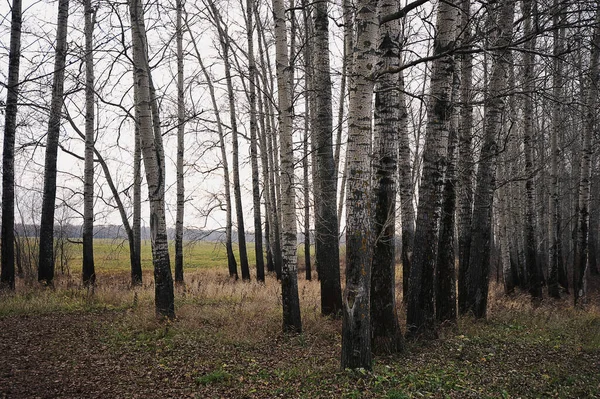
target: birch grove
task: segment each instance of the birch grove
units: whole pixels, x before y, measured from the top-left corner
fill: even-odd
[[[49,21],[35,4],[24,19],[20,0],[12,0],[1,40],[9,56],[2,58],[1,110],[4,115],[1,289],[14,290],[36,278],[45,287],[72,277],[91,295],[108,278],[102,263],[117,252],[104,256],[98,246],[104,231],[117,231],[112,238],[126,254],[135,304],[143,287],[154,283],[156,316],[174,320],[176,299],[204,286],[199,274],[213,262],[222,262],[216,274],[236,292],[263,292],[281,307],[282,331],[294,335],[315,327],[303,314],[317,308],[321,316],[341,319],[340,367],[373,369],[373,354],[402,352],[406,339],[436,339],[447,325],[459,326],[469,317],[488,318],[489,298],[502,301],[524,292],[534,308],[565,303],[585,310],[597,281],[600,241],[600,165],[597,116],[600,70],[600,8],[597,1],[500,0],[486,3],[464,0],[438,2],[383,0],[338,1],[174,0],[159,4],[138,0],[122,4],[85,1],[83,6],[60,0]],[[195,244],[208,241],[213,245],[209,256],[201,259],[191,256]],[[308,306],[307,287],[316,287],[320,303]],[[68,265],[65,244],[76,248],[77,258]],[[147,274],[150,258],[143,250],[150,243],[152,274]],[[63,233],[64,225],[76,233]]]

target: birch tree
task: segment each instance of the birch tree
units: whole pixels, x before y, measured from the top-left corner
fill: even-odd
[[[184,260],[183,251],[183,236],[185,195],[184,176],[184,147],[185,115],[184,88],[184,71],[183,48],[183,30],[182,19],[183,5],[182,0],[176,0],[176,47],[177,52],[176,56],[177,60],[177,141],[176,176],[177,181],[176,194],[176,204],[175,259],[175,281],[182,284],[184,280],[183,264]]]
[[[372,149],[371,136],[373,81],[370,77],[374,71],[376,63],[375,52],[378,31],[377,0],[362,0],[357,3],[355,24],[356,36],[353,57],[353,68],[350,81],[348,145],[347,149],[348,169],[346,213],[346,282],[342,302],[343,317],[342,330],[342,348],[341,365],[343,369],[348,368],[354,369],[359,368],[371,369],[372,365],[370,319],[370,295],[373,236],[372,229],[371,200],[371,168],[370,161]]]
[[[373,167],[374,179],[374,199],[373,226],[375,241],[373,252],[371,283],[371,301],[370,308],[372,345],[374,353],[391,353],[399,351],[402,347],[402,337],[397,317],[395,295],[395,235],[398,151],[399,135],[402,134],[400,126],[403,111],[399,91],[399,74],[384,74],[379,77],[375,85],[375,105],[374,120],[375,138]],[[394,20],[380,27],[378,42],[378,62],[383,69],[399,68],[402,37],[399,20]],[[396,9],[397,1],[382,0],[379,2],[378,15],[387,15]]]
[[[315,142],[317,166],[317,196],[315,196],[315,231],[316,259],[321,287],[321,311],[323,315],[339,315],[342,305],[340,280],[338,223],[336,202],[337,196],[337,181],[336,170],[333,155],[333,119],[329,50],[329,36],[327,2],[316,2],[314,6],[314,34],[313,38],[314,50],[312,57],[314,68],[312,93],[315,101],[315,114],[313,120],[313,138]]]
[[[495,184],[497,145],[497,138],[503,126],[502,119],[505,103],[503,94],[507,87],[509,66],[508,49],[512,36],[513,18],[515,4],[514,0],[502,0],[498,6],[497,38],[495,42],[494,61],[489,81],[489,91],[486,103],[486,116],[484,124],[484,135],[477,172],[476,185],[471,230],[471,239],[465,296],[464,311],[472,313],[476,318],[482,318],[486,316],[489,281],[489,275],[492,227],[492,209]]]
[[[38,281],[47,285],[52,285],[54,276],[54,219],[56,195],[58,145],[61,125],[61,117],[63,105],[64,81],[67,50],[67,27],[69,12],[69,0],[59,0],[58,7],[57,27],[52,94],[47,134],[45,159],[43,193],[40,232],[38,269]]]
[[[585,120],[580,159],[580,176],[578,188],[578,205],[577,224],[573,271],[574,297],[574,302],[576,306],[586,296],[586,280],[589,224],[589,210],[590,188],[591,169],[593,149],[592,144],[592,137],[595,131],[598,88],[600,81],[600,4],[596,4],[596,16],[591,44],[587,96],[585,104]]]
[[[146,175],[150,208],[150,223],[152,256],[154,269],[155,291],[155,305],[157,316],[171,319],[175,318],[173,285],[168,248],[168,241],[165,216],[165,203],[164,199],[165,187],[164,175],[165,161],[162,143],[162,136],[156,133],[154,125],[158,116],[152,111],[152,105],[150,71],[148,65],[147,43],[143,9],[141,0],[129,0],[129,6],[132,36],[133,65],[135,79],[133,84],[137,86],[138,94],[136,106],[138,110],[138,123],[140,134],[140,142]]]
[[[85,85],[85,103],[86,107],[85,124],[84,199],[83,244],[82,278],[85,286],[94,285],[96,277],[95,274],[93,245],[94,227],[94,125],[95,117],[94,113],[95,109],[94,98],[94,69],[93,46],[93,32],[96,12],[91,3],[91,0],[85,0],[84,7],[85,61],[86,78]]]
[[[454,44],[456,25],[456,14],[454,2],[443,2],[438,4],[436,27],[436,35],[434,41],[434,56],[440,57],[433,61],[428,106],[428,117],[423,154],[423,171],[419,193],[413,260],[410,269],[407,314],[407,329],[410,335],[435,336],[434,314],[434,276],[439,234],[438,225],[441,210],[443,182],[447,159],[448,135],[452,108],[451,104],[454,64],[452,55],[440,56],[451,49]]]
[[[15,240],[14,226],[15,222],[15,179],[14,160],[19,88],[19,76],[21,41],[22,11],[22,0],[13,0],[11,12],[11,27],[9,57],[9,68],[8,73],[4,131],[2,170],[2,207],[1,242],[5,244],[1,245],[1,257],[0,288],[15,289],[15,248],[13,244]]]
[[[255,4],[255,0],[246,0],[246,28],[248,47],[247,51],[248,55],[248,67],[250,118],[250,150],[252,181],[253,205],[255,248],[257,280],[265,282],[265,269],[263,253],[261,206],[260,201],[259,173],[258,162],[258,141],[257,100],[256,85],[257,81],[256,72],[256,66],[254,52],[254,25],[253,20]]]
[[[283,327],[284,331],[300,333],[302,329],[298,292],[296,247],[297,243],[297,233],[295,211],[294,167],[292,135],[292,108],[290,72],[285,17],[285,6],[283,0],[273,0],[273,12],[275,39],[278,102],[279,108],[279,120],[281,183],[282,250],[282,268],[281,273],[283,316]]]

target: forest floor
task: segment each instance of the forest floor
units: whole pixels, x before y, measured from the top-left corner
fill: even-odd
[[[177,319],[171,323],[158,322],[154,316],[152,283],[136,290],[128,289],[125,276],[101,275],[93,295],[72,282],[61,280],[53,290],[27,285],[18,286],[17,293],[0,296],[0,398],[416,398],[600,398],[600,298],[595,292],[584,309],[573,309],[570,296],[557,302],[547,299],[539,307],[532,307],[526,295],[505,298],[496,288],[491,294],[489,316],[485,322],[461,318],[457,327],[440,329],[440,338],[434,341],[407,343],[404,353],[392,356],[376,356],[373,372],[340,370],[341,321],[319,316],[318,282],[299,281],[304,332],[300,335],[286,335],[281,332],[280,287],[271,276],[265,285],[231,281],[217,271],[204,270],[188,274],[186,288],[178,287],[176,305]]]

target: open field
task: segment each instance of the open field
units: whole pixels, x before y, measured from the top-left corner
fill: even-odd
[[[319,282],[300,279],[300,294],[304,331],[302,335],[286,335],[281,332],[280,285],[271,275],[264,284],[230,281],[225,266],[206,266],[197,248],[197,267],[187,269],[185,287],[176,287],[176,321],[167,324],[158,322],[154,317],[152,276],[147,274],[144,287],[132,291],[128,286],[126,253],[105,269],[98,260],[99,282],[94,294],[79,287],[77,266],[71,268],[72,278],[60,277],[53,291],[19,281],[16,294],[0,295],[0,398],[275,398],[528,398],[547,397],[570,398],[600,398],[600,308],[597,294],[583,311],[572,309],[569,297],[557,302],[546,300],[539,308],[532,308],[526,295],[504,298],[495,288],[492,294],[489,320],[477,322],[463,317],[456,328],[442,328],[440,339],[430,342],[408,342],[404,354],[376,357],[373,372],[352,372],[339,369],[341,322],[319,316]]]

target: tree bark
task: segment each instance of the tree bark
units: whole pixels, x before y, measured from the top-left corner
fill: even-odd
[[[329,50],[329,36],[327,2],[317,2],[314,6],[314,50],[312,59],[314,67],[313,83],[314,85],[312,93],[315,97],[315,109],[313,133],[316,146],[318,196],[315,197],[316,208],[315,223],[316,262],[319,267],[319,276],[321,288],[321,311],[323,315],[339,316],[342,306],[340,276],[338,225],[336,201],[337,197],[337,179],[333,154],[333,119]]]
[[[600,4],[597,4],[596,19],[591,46],[587,95],[585,106],[585,121],[580,160],[580,174],[578,194],[578,205],[577,224],[573,274],[574,278],[574,300],[575,306],[587,296],[586,280],[587,266],[589,221],[589,210],[591,165],[593,152],[592,139],[595,130],[597,106],[598,86],[600,79]]]
[[[472,143],[473,139],[472,72],[473,55],[466,53],[460,55],[461,92],[460,96],[462,104],[460,110],[458,173],[458,203],[457,216],[458,238],[458,298],[459,312],[463,313],[466,309],[466,292],[467,276],[471,235],[471,226],[473,203],[473,188],[474,166]],[[471,0],[461,0],[460,4],[462,17],[466,21],[463,40],[468,43],[471,39],[470,12]]]
[[[523,113],[524,117],[523,136],[523,141],[525,157],[526,190],[524,234],[525,238],[526,264],[528,275],[528,288],[532,299],[539,300],[542,296],[542,288],[537,261],[537,247],[535,234],[536,230],[535,221],[535,208],[536,204],[535,193],[535,171],[533,161],[534,153],[533,132],[534,126],[533,115],[534,109],[533,105],[534,85],[534,55],[535,41],[533,37],[525,43],[524,64],[523,88],[525,93],[523,97]],[[522,0],[522,7],[524,18],[524,35],[528,37],[532,36],[532,0]]]
[[[550,176],[550,182],[551,192],[549,204],[549,238],[550,242],[549,263],[548,295],[554,298],[560,298],[559,283],[559,249],[561,245],[560,234],[559,214],[560,210],[559,182],[558,169],[559,165],[560,151],[558,145],[558,141],[562,127],[562,108],[561,103],[562,99],[563,85],[563,61],[559,58],[563,55],[564,29],[559,27],[559,23],[564,21],[562,17],[562,11],[559,5],[559,0],[554,0],[555,12],[553,16],[553,23],[555,27],[553,34],[553,53],[554,57],[553,64],[553,91],[554,103],[552,113],[551,151],[550,158],[551,167]]]
[[[471,313],[478,318],[486,317],[489,280],[489,269],[491,246],[492,225],[491,221],[496,168],[497,144],[496,139],[502,129],[502,114],[504,110],[504,100],[502,95],[507,86],[509,64],[507,45],[511,42],[514,10],[515,4],[514,0],[504,0],[499,3],[498,24],[498,35],[495,45],[495,58],[489,82],[489,93],[486,104],[483,141],[477,173],[473,215],[471,229],[471,239],[467,279],[465,311]]]
[[[423,155],[423,172],[421,180],[414,245],[414,251],[409,280],[407,315],[407,329],[410,336],[433,337],[437,335],[434,320],[434,280],[439,234],[438,225],[440,218],[444,177],[447,162],[448,138],[452,108],[451,98],[454,68],[454,61],[452,55],[446,55],[433,61],[428,108],[428,118]],[[450,1],[439,4],[436,24],[437,32],[434,41],[434,55],[439,55],[448,50],[454,45],[456,25],[456,13],[454,3]]]
[[[164,171],[165,163],[161,136],[155,134],[156,114],[152,112],[152,99],[150,87],[150,72],[148,66],[148,61],[145,25],[141,0],[129,0],[132,35],[133,65],[135,73],[135,79],[134,84],[138,86],[138,96],[136,106],[139,110],[139,118],[137,122],[139,124],[141,147],[146,174],[150,207],[150,220],[151,240],[155,285],[155,305],[157,317],[175,318],[173,283],[170,266],[167,231],[166,227],[164,194],[165,190]]]
[[[253,206],[255,245],[255,250],[257,281],[265,282],[265,269],[263,253],[262,229],[259,178],[257,132],[258,126],[257,122],[256,67],[254,55],[254,44],[253,33],[254,31],[253,20],[255,0],[246,0],[246,13],[248,52],[248,69],[249,91],[250,115],[250,151],[252,180]]]
[[[85,100],[86,104],[85,127],[84,194],[84,216],[82,233],[83,244],[82,278],[84,286],[94,285],[96,278],[94,264],[93,239],[94,233],[94,127],[95,116],[94,111],[94,70],[93,47],[93,32],[95,21],[95,11],[92,6],[91,0],[85,0],[84,5],[84,11],[85,56],[86,77],[85,86]]]
[[[459,117],[458,110],[454,105],[457,99],[460,85],[459,74],[455,72],[453,77],[452,100],[452,111],[448,140],[448,161],[444,181],[441,216],[439,229],[440,229],[437,254],[435,298],[436,304],[436,321],[441,324],[456,324],[457,315],[456,272],[456,262],[454,242],[456,199],[456,166],[457,162],[458,124]]]
[[[19,75],[21,40],[22,12],[22,0],[13,0],[11,12],[11,27],[9,57],[9,66],[7,84],[7,92],[5,114],[2,171],[2,207],[1,242],[5,244],[1,246],[1,259],[0,288],[15,289],[15,248],[14,244],[15,240],[14,226],[15,222],[15,195],[14,191],[15,187],[14,152],[16,134],[19,87]]]
[[[297,235],[295,211],[294,168],[292,133],[292,106],[289,62],[285,18],[285,8],[283,0],[273,0],[273,16],[275,27],[275,41],[279,115],[280,144],[281,186],[282,244],[282,269],[281,274],[283,314],[283,331],[301,333],[302,327],[298,293],[296,248],[297,244]]]
[[[395,235],[398,151],[400,123],[403,111],[400,104],[399,81],[399,74],[385,74],[379,78],[375,85],[374,135],[377,139],[374,148],[374,201],[373,231],[375,239],[373,254],[371,282],[371,296],[370,309],[372,346],[374,353],[395,353],[402,349],[402,336],[397,317],[395,294],[395,246]],[[378,41],[378,61],[383,69],[397,68],[400,62],[401,40],[400,23],[396,20],[381,26]],[[397,1],[379,0],[378,16],[393,12],[397,6]]]
[[[141,146],[139,126],[137,122],[139,119],[138,107],[135,107],[135,119],[136,121],[134,131],[134,171],[133,194],[133,214],[131,230],[130,245],[131,281],[132,286],[141,286],[143,277],[141,265],[141,194],[142,172],[142,165]],[[138,93],[138,88],[134,84],[134,102],[137,102]],[[123,223],[128,222],[126,214],[123,212],[122,217]],[[105,175],[107,175],[108,168],[105,168]],[[113,195],[117,192],[114,190]]]
[[[178,123],[177,128],[177,152],[176,167],[177,171],[176,204],[175,249],[175,281],[178,283],[184,283],[184,273],[183,266],[184,260],[183,247],[184,207],[185,203],[184,168],[184,142],[185,120],[184,79],[183,38],[183,32],[182,19],[183,5],[182,0],[176,0],[176,35],[177,57],[177,119]]]
[[[39,248],[38,273],[38,281],[47,285],[52,285],[54,276],[54,219],[56,196],[57,164],[57,156],[63,103],[64,81],[67,47],[67,25],[69,13],[69,0],[59,0],[55,56],[50,116],[48,125],[44,174],[44,179]]]
[[[357,31],[353,57],[354,63],[350,81],[348,148],[347,149],[348,170],[346,220],[346,284],[342,300],[343,308],[341,367],[353,369],[360,368],[371,369],[372,365],[370,321],[370,295],[373,236],[372,227],[370,157],[372,153],[371,132],[373,81],[368,77],[373,73],[376,62],[375,53],[378,31],[377,8],[377,0],[362,0],[357,3],[355,26]]]

